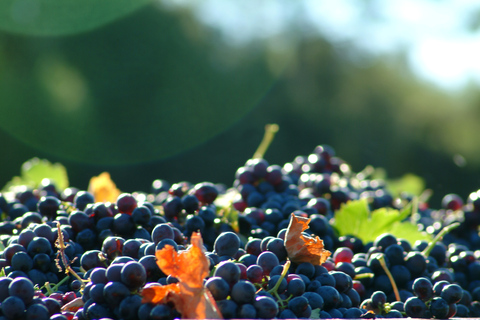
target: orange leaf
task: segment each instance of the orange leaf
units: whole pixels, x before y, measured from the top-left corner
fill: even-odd
[[[324,249],[323,241],[317,236],[313,237],[305,235],[302,232],[307,229],[311,219],[297,216],[292,213],[290,222],[285,237],[285,246],[290,260],[296,263],[309,262],[315,265],[320,265],[325,262],[327,258],[331,255],[330,251]]]
[[[145,286],[142,291],[142,303],[152,303],[157,304],[166,302],[167,297],[169,293],[179,293],[181,288],[176,284],[171,284],[163,286]]]
[[[164,273],[176,277],[180,282],[166,286],[159,286],[145,287],[142,292],[144,302],[160,303],[173,302],[177,310],[182,314],[182,318],[193,319],[222,319],[221,314],[210,292],[204,288],[203,281],[208,276],[210,263],[204,252],[203,241],[200,233],[193,233],[191,237],[191,245],[187,250],[177,253],[172,246],[166,245],[163,249],[156,251],[157,264]]]
[[[171,245],[167,245],[162,249],[156,252],[157,263],[163,272],[179,279],[181,283],[193,288],[198,288],[203,287],[203,280],[208,276],[209,272],[210,260],[204,255],[203,241],[201,235],[198,233],[193,233],[191,239],[192,246],[189,249],[178,254]]]
[[[121,192],[117,188],[115,184],[111,179],[109,172],[102,172],[99,176],[93,177],[90,180],[88,188],[88,191],[93,194],[94,198],[96,202],[108,202],[115,203],[117,199]]]

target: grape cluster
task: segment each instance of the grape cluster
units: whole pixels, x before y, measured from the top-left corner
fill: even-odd
[[[385,207],[401,209],[412,199],[407,193],[393,198],[382,179],[369,179],[366,171],[354,174],[348,164],[336,155],[333,148],[320,144],[308,156],[299,156],[282,166],[269,164],[265,159],[251,159],[236,171],[232,188],[209,182],[194,184],[184,181],[172,184],[160,179],[153,181],[150,192],[121,193],[114,203],[96,202],[92,193],[72,187],[60,191],[47,179],[36,189],[24,187],[0,195],[0,269],[0,319],[78,319],[168,320],[182,317],[174,304],[142,303],[142,290],[147,287],[170,285],[180,280],[159,269],[155,253],[168,245],[178,252],[186,250],[193,232],[200,231],[210,265],[210,274],[203,282],[224,318],[262,319],[329,318],[423,318],[480,317],[480,191],[472,192],[465,203],[456,193],[444,196],[439,210],[422,203],[413,218],[420,228],[435,236],[451,222],[460,222],[460,227],[447,234],[429,250],[425,241],[410,242],[386,232],[367,243],[352,235],[338,236],[331,223],[336,211],[349,200],[367,199],[371,210]],[[321,265],[290,261],[285,244],[287,231],[292,214],[311,219],[305,234],[319,236],[332,255]],[[221,197],[231,200],[231,206],[220,205],[217,201]]]

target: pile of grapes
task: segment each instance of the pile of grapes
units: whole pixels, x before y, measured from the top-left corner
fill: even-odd
[[[164,303],[144,299],[145,288],[179,283],[179,278],[163,272],[157,263],[156,252],[171,246],[179,253],[189,250],[192,233],[200,232],[211,273],[204,279],[203,288],[223,318],[263,319],[328,318],[437,318],[480,317],[480,192],[472,192],[466,201],[456,194],[446,195],[436,210],[420,200],[413,216],[406,218],[437,240],[411,242],[386,231],[369,243],[354,235],[341,235],[333,225],[336,212],[350,201],[367,198],[369,209],[390,208],[401,210],[415,198],[405,193],[395,197],[388,190],[384,181],[353,173],[347,163],[337,156],[331,147],[319,144],[309,156],[300,156],[282,166],[272,165],[262,158],[250,159],[236,171],[232,187],[206,182],[194,184],[184,181],[171,184],[161,179],[153,181],[151,192],[121,193],[113,203],[97,201],[92,193],[72,187],[60,190],[46,179],[39,188],[26,188],[0,194],[0,270],[0,319],[26,319],[85,320],[100,319],[149,320],[181,318],[184,308],[171,301]],[[332,253],[324,263],[292,262],[285,247],[285,236],[293,215],[311,219],[303,235],[322,238],[324,248]],[[452,223],[456,225],[447,234],[441,231]]]

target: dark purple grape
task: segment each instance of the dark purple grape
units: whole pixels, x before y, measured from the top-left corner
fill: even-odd
[[[49,315],[51,316],[58,313],[61,313],[61,308],[62,306],[60,302],[56,299],[50,298],[51,297],[46,297],[42,299],[43,301],[43,303],[47,308]]]
[[[289,309],[294,313],[296,317],[302,317],[304,312],[308,309],[309,306],[308,299],[302,296],[298,296],[291,299],[288,303],[288,309]]]
[[[241,280],[238,282],[232,287],[230,295],[233,301],[240,305],[248,303],[253,303],[256,291],[257,291],[255,287],[251,282],[243,280]]]
[[[104,297],[109,306],[114,307],[118,307],[122,300],[128,296],[130,295],[130,291],[123,283],[119,282],[108,282],[105,286],[103,292],[104,290]]]
[[[248,267],[246,273],[247,271],[247,278],[250,282],[255,283],[261,283],[264,276],[263,272],[263,268],[261,266],[254,264]]]
[[[257,317],[261,319],[270,319],[275,318],[279,310],[278,305],[274,299],[270,297],[266,296],[257,296],[253,304],[257,312]]]
[[[116,236],[110,236],[112,237],[108,237],[103,241],[102,246],[102,250],[106,255],[108,259],[112,260],[116,258],[117,256],[121,256],[122,254],[123,246],[126,240],[122,237]]]
[[[382,291],[375,291],[370,297],[372,305],[375,308],[383,309],[383,308],[387,301],[387,297],[385,293]]]
[[[448,304],[457,303],[462,299],[463,293],[463,289],[457,284],[451,284],[444,286],[441,292],[441,296]]]
[[[427,301],[431,299],[434,295],[433,286],[431,282],[428,278],[422,277],[415,279],[412,289],[414,294],[420,299],[423,301]]]
[[[11,265],[13,270],[17,270],[25,272],[27,272],[31,270],[33,266],[33,260],[26,252],[20,251],[14,254],[11,261]]]
[[[82,267],[85,271],[98,267],[105,267],[106,265],[106,261],[107,257],[106,256],[102,251],[98,250],[89,250],[91,251],[87,251],[81,256],[80,263]]]
[[[87,305],[84,306],[84,310],[86,309],[85,313],[88,319],[98,319],[113,318],[114,316],[113,312],[105,305],[94,302],[94,303]]]
[[[19,297],[25,304],[29,304],[33,299],[35,290],[34,291],[34,286],[33,282],[29,279],[25,277],[20,277],[13,279],[13,280],[9,285],[8,289],[9,293],[9,295]]]
[[[97,303],[103,303],[105,302],[105,298],[103,294],[104,290],[104,288],[106,284],[102,283],[96,283],[98,284],[94,284],[90,287],[89,294],[90,299]]]
[[[117,208],[120,213],[124,213],[130,215],[131,215],[133,211],[137,206],[137,202],[133,195],[129,193],[122,193],[117,197],[116,204]]]
[[[118,314],[122,319],[129,320],[135,320],[139,318],[137,318],[139,309],[142,303],[142,297],[138,295],[130,295],[123,299],[119,306],[119,310]]]
[[[241,271],[239,267],[233,262],[229,261],[225,261],[218,264],[215,270],[214,275],[215,276],[223,278],[229,285],[231,287],[240,280]]]
[[[279,265],[279,261],[277,256],[273,253],[269,251],[264,251],[258,256],[256,264],[262,267],[263,271],[264,271],[264,275],[268,276],[272,270],[275,266]]]
[[[137,290],[141,287],[146,283],[146,273],[145,269],[142,264],[136,261],[132,261],[125,264],[121,270],[121,281],[131,290]]]
[[[90,228],[92,224],[87,214],[81,211],[75,211],[69,214],[68,221],[72,228],[74,232],[78,233],[79,232],[85,229]]]
[[[57,214],[57,210],[59,210],[61,203],[61,202],[57,197],[51,196],[43,196],[45,197],[41,197],[37,204],[37,206],[38,212],[42,215],[51,219],[55,218]]]
[[[248,303],[239,306],[237,312],[238,317],[242,319],[256,319],[257,315],[257,313],[255,307],[254,308],[253,304]]]
[[[25,305],[24,301],[20,298],[16,296],[10,296],[3,301],[1,307],[3,315],[8,319],[13,319],[11,320],[20,319],[24,319],[25,313]]]
[[[0,277],[0,303],[2,302],[10,295],[9,292],[8,288],[10,284],[13,280],[12,278],[4,277]]]
[[[240,239],[236,233],[228,231],[220,234],[217,238],[214,243],[214,252],[219,256],[224,256],[224,255],[232,257],[235,255],[240,247]]]
[[[166,223],[162,223],[160,224],[156,225],[152,232],[152,236],[151,238],[155,245],[157,245],[161,240],[166,239],[170,239],[174,240],[174,232],[171,226]]]
[[[108,281],[111,282],[120,282],[121,280],[121,271],[125,263],[111,263],[106,270],[106,276]]]
[[[113,231],[117,234],[127,237],[131,236],[135,231],[136,230],[136,226],[132,219],[131,215],[130,215],[126,213],[118,213],[114,216],[113,227]]]
[[[73,201],[74,205],[77,209],[81,211],[85,209],[86,208],[88,204],[92,204],[95,202],[94,197],[92,194],[86,191],[77,191],[75,195]]]
[[[9,245],[4,249],[3,254],[3,256],[5,259],[8,265],[12,264],[11,263],[11,260],[14,254],[20,251],[27,252],[27,250],[22,245],[15,243]]]
[[[219,300],[218,302],[217,300],[217,305],[220,311],[220,312],[225,319],[230,319],[235,318],[237,313],[238,307],[237,303],[236,303],[232,300]]]
[[[250,254],[257,256],[262,252],[261,245],[262,240],[257,238],[252,238],[246,243],[245,247],[245,251]]]
[[[217,197],[219,193],[217,189],[213,183],[208,182],[204,182],[202,183],[196,184],[192,190],[193,193],[198,199],[202,204],[211,204]]]
[[[132,215],[132,220],[135,224],[140,225],[147,225],[152,215],[152,214],[149,208],[143,205],[139,206],[137,206],[132,212],[131,217]]]
[[[404,304],[404,308],[405,312],[408,317],[417,318],[422,318],[425,314],[427,307],[423,301],[417,297],[411,297],[406,300]]]
[[[138,259],[138,253],[139,249],[142,244],[143,243],[139,240],[135,239],[128,239],[123,243],[122,254],[123,256],[127,256],[131,257],[135,259]]]
[[[426,269],[426,260],[425,258],[420,252],[416,251],[410,251],[405,258],[405,265],[409,270],[411,274],[414,278],[421,276]]]
[[[438,319],[446,319],[448,315],[450,310],[449,305],[443,298],[439,297],[434,297],[430,303],[430,311],[433,316],[434,317]]]
[[[287,288],[287,296],[293,295],[294,297],[304,295],[306,288],[306,286],[304,282],[301,278],[295,278],[288,281]]]
[[[165,276],[163,272],[160,269],[157,263],[156,258],[154,255],[146,255],[141,258],[138,262],[143,265],[144,268],[146,273],[147,279],[147,281],[155,281],[164,276]]]
[[[206,281],[205,286],[211,293],[214,299],[218,301],[219,300],[223,300],[227,298],[230,292],[230,287],[228,283],[222,278],[217,276],[213,276],[215,277],[211,277]]]
[[[317,292],[323,298],[324,302],[324,309],[327,309],[326,310],[338,307],[341,303],[341,298],[340,294],[334,287],[328,286],[322,286],[316,290],[316,294]]]

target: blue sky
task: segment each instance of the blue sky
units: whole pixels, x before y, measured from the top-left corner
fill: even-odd
[[[439,0],[367,0],[368,5],[358,5],[359,0],[306,0],[302,1],[276,0],[253,1],[211,0],[196,1],[188,0],[167,0],[164,4],[193,6],[199,19],[208,25],[216,28],[233,45],[240,45],[246,41],[267,39],[271,37],[280,38],[287,33],[292,23],[305,32],[319,32],[334,43],[351,42],[375,54],[380,54],[404,50],[413,69],[418,75],[442,87],[450,89],[460,88],[469,81],[474,81],[480,84],[480,32],[467,32],[467,23],[471,20],[474,9],[480,8],[478,2],[473,0],[457,0],[453,1]]]

